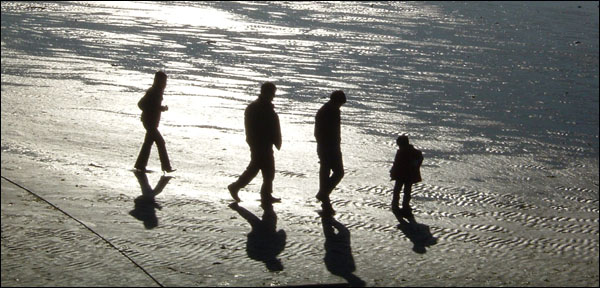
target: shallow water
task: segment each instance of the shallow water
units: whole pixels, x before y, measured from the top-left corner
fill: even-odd
[[[3,123],[11,122],[8,116],[16,110],[58,109],[59,115],[34,113],[37,120],[46,115],[58,122],[62,115],[83,115],[72,124],[67,118],[62,124],[75,132],[85,125],[90,129],[112,130],[117,142],[121,132],[139,128],[134,119],[138,117],[136,102],[151,83],[154,70],[163,69],[170,75],[164,103],[172,108],[163,117],[164,133],[178,135],[167,137],[183,146],[192,146],[195,138],[226,134],[210,144],[213,151],[232,145],[244,148],[241,110],[255,97],[260,83],[273,80],[278,86],[276,105],[283,122],[284,146],[313,152],[312,126],[314,114],[332,90],[343,89],[350,99],[343,109],[344,145],[358,148],[368,143],[370,154],[353,156],[366,160],[389,162],[393,156],[394,138],[405,132],[433,163],[455,157],[479,155],[499,155],[531,158],[538,162],[525,164],[564,168],[572,158],[598,159],[598,19],[592,2],[579,9],[577,3],[280,3],[125,3],[17,3],[2,3],[2,61]],[[16,145],[3,136],[3,151]],[[59,80],[68,80],[65,88],[52,83]]]
[[[243,127],[243,108],[257,96],[261,82],[272,81],[277,85],[276,109],[281,119],[284,146],[276,155],[275,194],[290,200],[281,204],[289,220],[316,206],[310,202],[318,186],[316,146],[313,135],[314,115],[333,90],[343,89],[349,98],[342,110],[342,139],[346,176],[332,197],[334,206],[350,212],[341,218],[351,229],[390,232],[370,222],[386,215],[392,185],[387,176],[395,153],[395,138],[404,132],[424,153],[423,182],[414,188],[418,215],[434,222],[433,232],[443,240],[475,243],[485,249],[531,249],[548,253],[574,253],[573,258],[598,256],[598,2],[429,2],[425,3],[285,2],[134,3],[112,2],[2,3],[2,171],[28,179],[15,159],[27,159],[43,163],[56,171],[98,181],[130,197],[139,193],[135,179],[129,175],[144,135],[136,103],[150,85],[155,71],[163,68],[169,76],[164,102],[170,110],[163,114],[161,126],[174,167],[179,169],[168,194],[189,199],[228,200],[224,188],[242,172],[249,158]],[[257,198],[258,179],[240,197]],[[158,160],[153,150],[149,168],[158,170]]]

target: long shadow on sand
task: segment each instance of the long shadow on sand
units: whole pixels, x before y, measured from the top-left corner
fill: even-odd
[[[251,232],[248,235],[246,250],[249,258],[259,261],[264,262],[268,270],[274,272],[279,271],[283,271],[284,268],[281,262],[277,257],[284,249],[286,242],[286,233],[281,228],[278,232],[276,227],[277,221],[277,217],[273,209],[272,205],[263,205],[264,212],[261,220],[251,212],[235,203],[231,203],[229,207],[239,213],[242,217],[248,221],[252,228]]]
[[[324,259],[325,264],[328,270],[333,274],[344,278],[351,287],[363,287],[367,284],[357,276],[353,274],[355,272],[356,268],[351,249],[351,242],[350,231],[341,223],[336,220],[331,216],[322,215],[321,217],[325,238],[325,249],[326,253]]]
[[[150,185],[146,174],[142,172],[134,172],[135,175],[140,185],[143,194],[134,200],[134,209],[128,213],[135,218],[143,222],[146,229],[150,229],[154,228],[158,225],[158,221],[155,209],[163,209],[155,200],[155,196],[162,192],[168,183],[172,176],[162,176],[154,189]]]
[[[393,212],[400,224],[396,226],[410,239],[413,244],[413,251],[417,253],[422,254],[426,253],[426,247],[428,247],[437,244],[437,239],[431,234],[429,226],[423,224],[417,223],[412,213],[404,213],[400,210],[394,208]]]

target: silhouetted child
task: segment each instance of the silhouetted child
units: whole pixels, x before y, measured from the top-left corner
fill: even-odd
[[[394,164],[390,171],[390,179],[396,181],[393,192],[392,205],[392,210],[400,210],[405,215],[410,215],[413,213],[409,203],[411,198],[411,188],[412,184],[422,181],[420,169],[423,159],[422,152],[416,149],[411,145],[409,143],[408,136],[402,135],[397,138],[397,143],[399,148],[396,154]],[[404,191],[402,209],[399,209],[399,193],[404,185]]]
[[[166,172],[172,172],[176,170],[171,167],[164,140],[158,129],[161,116],[161,112],[167,111],[169,107],[160,105],[162,103],[164,90],[167,82],[167,75],[161,71],[156,72],[153,85],[147,90],[146,94],[142,97],[138,103],[138,107],[142,110],[141,120],[146,131],[145,139],[135,164],[136,171],[147,172],[146,167],[153,143],[157,144],[162,170]]]

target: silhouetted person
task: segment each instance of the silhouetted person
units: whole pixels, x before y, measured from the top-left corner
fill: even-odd
[[[350,232],[344,225],[337,221],[332,217],[322,217],[322,224],[325,237],[325,249],[326,253],[324,259],[325,264],[328,270],[333,274],[342,277],[347,280],[351,287],[363,287],[366,283],[357,276],[352,273],[355,272],[356,268],[351,249],[351,243]]]
[[[343,91],[339,90],[333,92],[330,96],[330,100],[321,107],[316,115],[315,128],[314,133],[317,143],[317,152],[320,160],[319,183],[319,191],[315,197],[323,203],[323,209],[329,209],[333,213],[330,203],[329,195],[341,180],[344,176],[344,172],[342,156],[340,145],[341,141],[341,123],[340,108],[346,101],[346,97]]]
[[[229,205],[229,207],[239,213],[245,219],[249,222],[252,228],[251,232],[247,236],[247,253],[249,258],[259,261],[264,262],[268,270],[273,272],[282,271],[284,267],[281,262],[277,257],[285,249],[286,235],[285,231],[281,229],[278,232],[276,227],[277,221],[277,217],[273,209],[272,205],[263,205],[264,212],[261,219],[249,211],[241,207],[236,202]]]
[[[128,213],[135,218],[144,222],[145,229],[152,229],[158,225],[158,221],[155,209],[163,209],[155,200],[155,196],[162,192],[172,177],[170,176],[162,176],[154,189],[152,189],[145,173],[141,172],[133,172],[138,180],[143,194],[134,200],[135,208]]]
[[[248,166],[237,181],[228,186],[231,195],[236,202],[241,201],[238,195],[239,190],[244,187],[258,174],[259,170],[262,172],[263,180],[261,191],[261,203],[268,204],[281,200],[272,196],[272,184],[275,174],[275,167],[273,151],[273,144],[279,150],[282,144],[279,118],[272,103],[276,90],[276,86],[270,82],[266,82],[261,87],[261,92],[258,99],[249,104],[245,111],[245,123],[246,141],[250,148],[251,156],[251,160]]]
[[[393,210],[398,210],[402,214],[407,216],[412,214],[412,208],[410,207],[411,191],[412,184],[422,181],[420,169],[423,159],[422,152],[414,148],[409,142],[408,136],[402,135],[397,138],[397,143],[399,148],[396,154],[394,164],[390,171],[390,179],[396,181],[393,191],[393,196],[391,205]],[[402,209],[399,209],[399,193],[404,185]]]
[[[158,150],[162,171],[169,172],[176,171],[171,167],[164,140],[158,129],[161,113],[168,110],[168,106],[162,106],[163,95],[167,80],[167,75],[161,71],[156,72],[153,85],[147,90],[145,95],[138,101],[138,106],[142,111],[141,120],[146,131],[145,139],[134,167],[139,171],[146,172],[146,168],[153,143],[156,143]]]

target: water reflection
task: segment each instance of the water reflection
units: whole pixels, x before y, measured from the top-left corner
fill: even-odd
[[[327,268],[332,274],[342,277],[347,280],[349,285],[353,287],[363,287],[367,284],[364,281],[354,274],[356,267],[352,253],[350,231],[341,223],[332,217],[323,216],[321,217],[323,230],[325,237],[325,253],[324,261]]]
[[[154,20],[164,22],[173,25],[181,25],[198,26],[213,27],[225,29],[235,29],[244,26],[244,24],[236,20],[235,16],[224,11],[215,9],[208,7],[196,7],[187,5],[181,6],[176,4],[166,5],[151,3],[113,1],[110,2],[100,3],[97,4],[116,8],[129,17]]]
[[[172,177],[173,176],[162,176],[153,190],[150,185],[146,173],[136,171],[134,174],[138,181],[143,194],[134,200],[134,209],[128,213],[135,218],[143,222],[146,229],[152,229],[158,226],[158,219],[156,215],[156,209],[162,210],[162,207],[155,200],[155,196],[162,192]]]
[[[272,205],[262,205],[264,210],[262,220],[251,212],[235,203],[231,203],[229,207],[239,213],[251,225],[252,229],[248,236],[246,249],[249,258],[265,263],[267,269],[272,272],[283,271],[284,268],[281,260],[276,257],[284,250],[286,242],[286,232],[281,229],[277,231],[277,217],[273,209]]]

